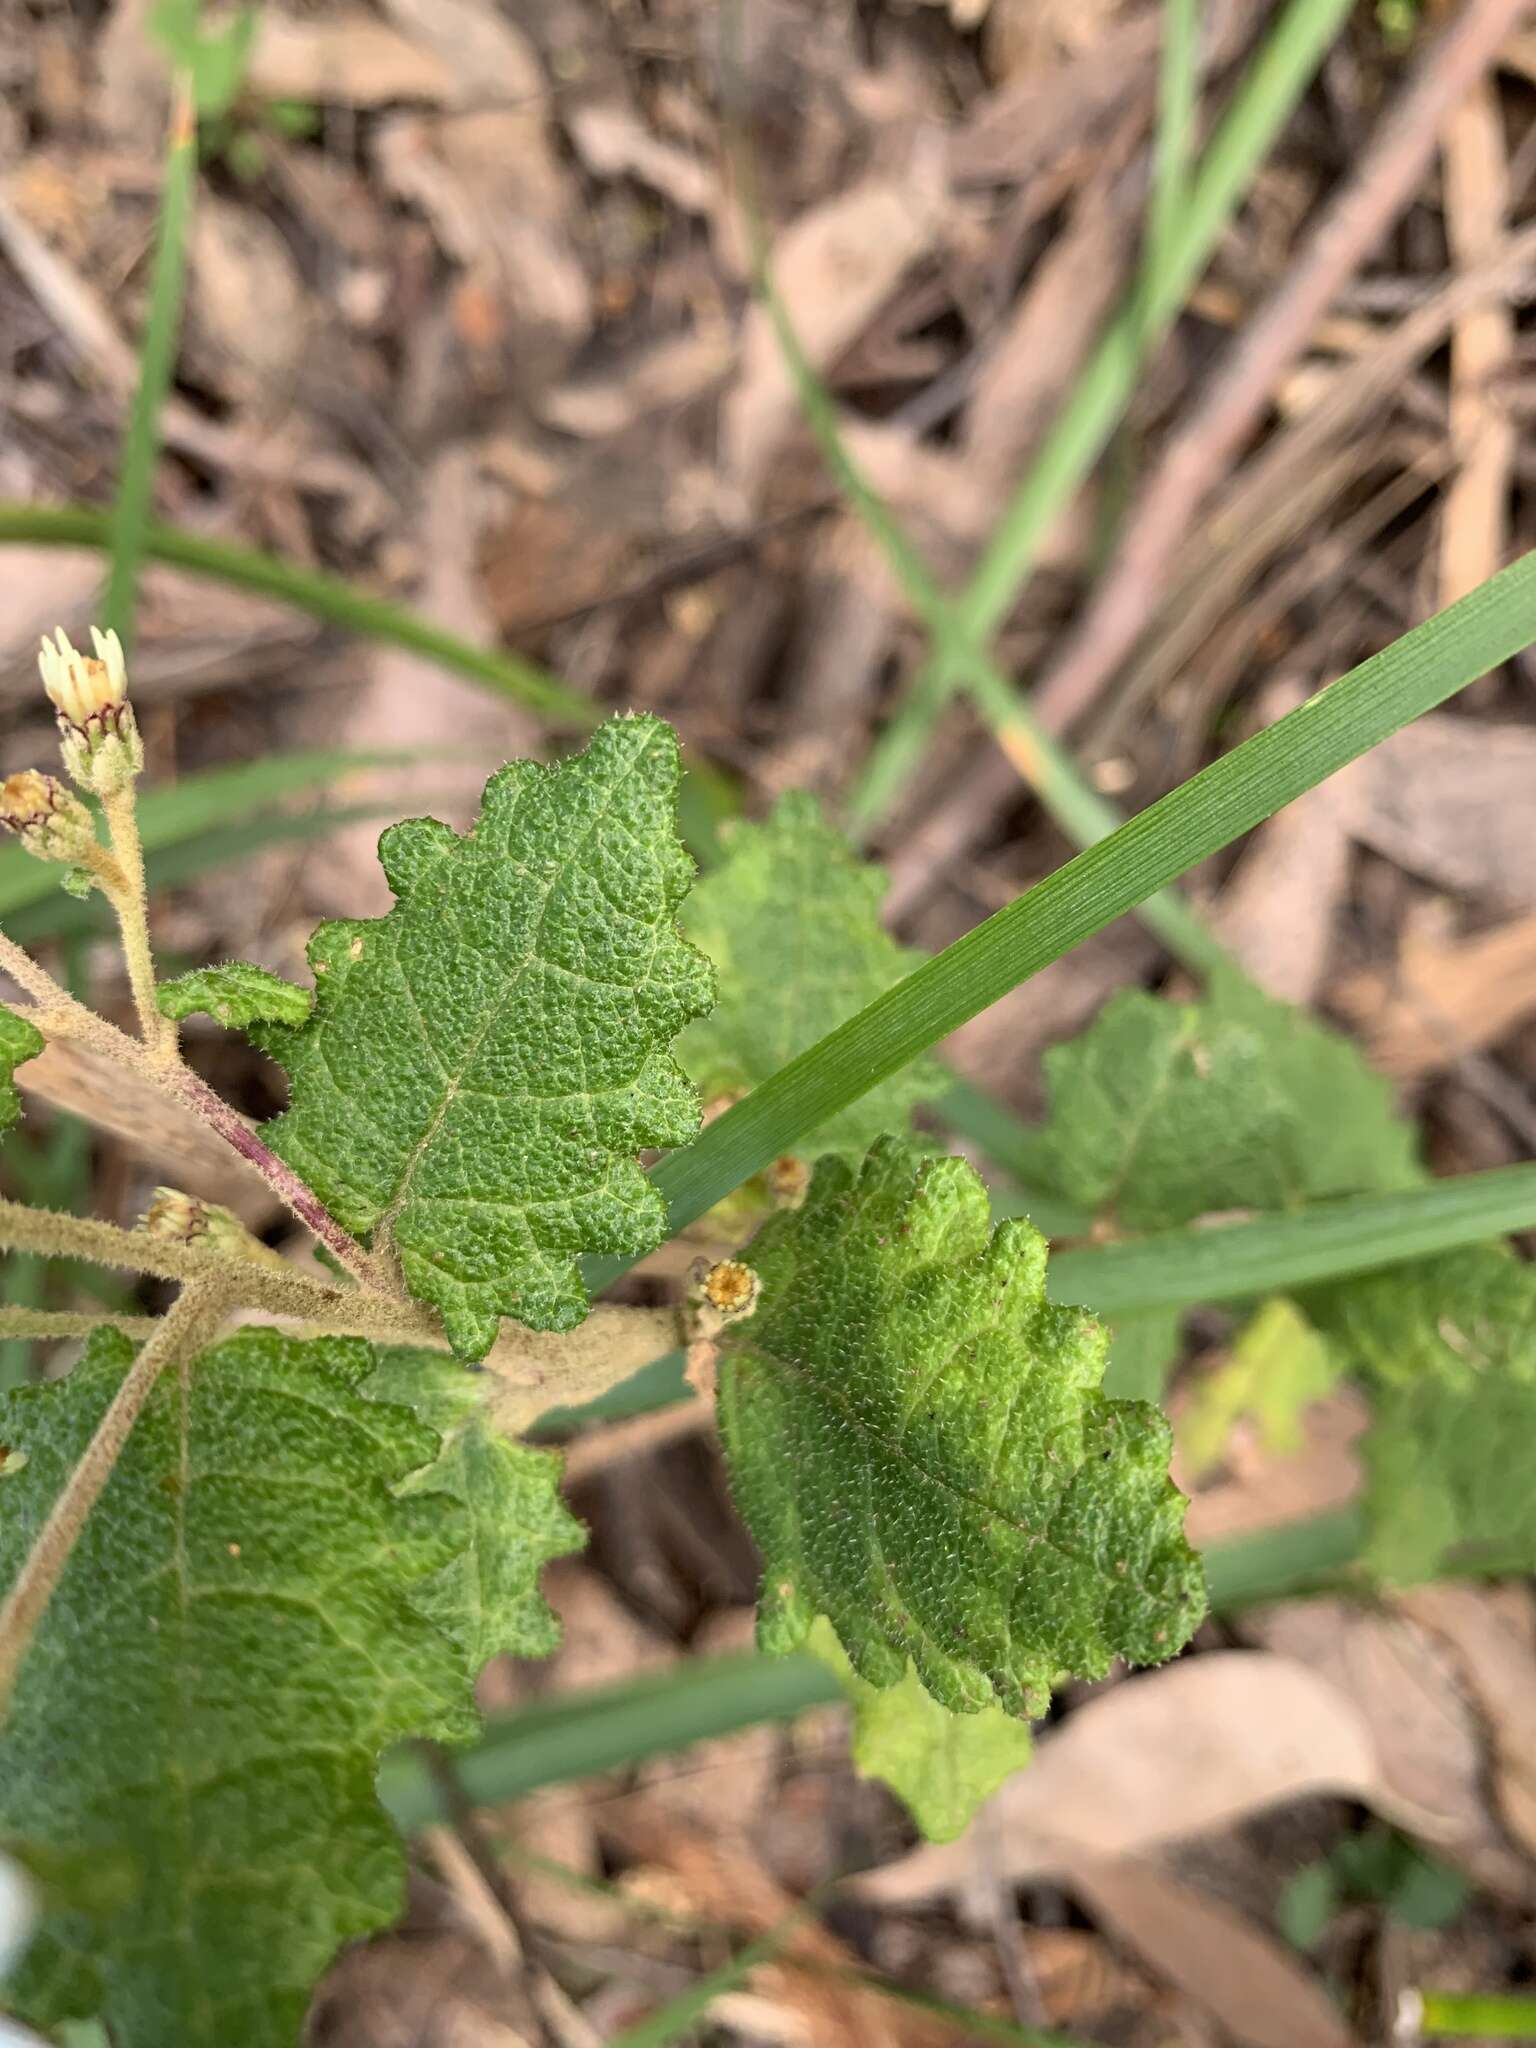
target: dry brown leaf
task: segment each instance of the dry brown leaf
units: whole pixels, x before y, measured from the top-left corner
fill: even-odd
[[[1406,934],[1395,973],[1366,971],[1347,978],[1334,993],[1339,1006],[1362,1033],[1372,1065],[1404,1081],[1440,1071],[1467,1053],[1492,1047],[1536,1008],[1536,917],[1535,913],[1464,940],[1443,943]]]
[[[388,26],[365,8],[333,7],[304,19],[271,6],[261,9],[246,76],[248,88],[260,97],[372,108],[400,102],[450,103],[456,95],[455,69],[416,39]]]
[[[1446,714],[1431,714],[1404,728],[1368,755],[1369,771],[1353,828],[1359,839],[1403,868],[1450,891],[1508,909],[1536,909],[1536,862],[1531,859],[1531,791],[1536,788],[1536,730],[1527,725],[1485,722]]]
[[[1042,1738],[1032,1767],[1009,1780],[983,1811],[996,1836],[994,1874],[1015,1882],[1059,1871],[1085,1858],[1114,1859],[1225,1824],[1278,1803],[1321,1791],[1372,1800],[1380,1784],[1372,1731],[1353,1700],[1331,1681],[1290,1656],[1215,1651],[1124,1682],[1091,1700]],[[910,1905],[946,1893],[977,1903],[977,1857],[970,1833],[953,1844],[928,1846],[857,1881],[860,1895],[885,1906]]]
[[[1345,890],[1351,857],[1351,825],[1364,792],[1367,763],[1357,761],[1324,781],[1271,818],[1252,839],[1215,907],[1213,922],[1218,935],[1252,977],[1273,996],[1301,1006],[1313,1001],[1322,985],[1337,912]],[[1279,678],[1263,692],[1259,707],[1265,726],[1298,706],[1309,693],[1298,677]]]
[[[718,195],[719,177],[715,168],[700,157],[652,135],[629,106],[615,102],[592,102],[571,111],[565,124],[572,144],[588,170],[599,179],[633,178],[670,199],[681,211],[702,217],[711,211]]]
[[[812,2048],[953,2048],[953,2027],[832,1974],[857,1968],[855,1956],[820,1923],[808,1917],[786,1935],[772,1960],[754,1968],[747,1979],[750,1990],[794,2024],[790,2038]],[[799,1905],[753,1857],[657,1811],[651,1801],[636,1800],[604,1816],[604,1823],[629,1854],[642,1858],[649,1871],[666,1873],[668,1904],[698,1917],[757,1937],[781,1928]]]
[[[255,1171],[193,1114],[168,1103],[163,1093],[130,1071],[85,1049],[54,1042],[18,1070],[17,1081],[23,1091],[78,1116],[117,1137],[136,1155],[187,1192],[229,1206],[252,1227],[267,1227],[281,1207]]]
[[[490,766],[537,750],[539,727],[531,716],[409,651],[383,646],[371,655],[372,678],[349,715],[341,737],[343,745],[378,748],[382,737],[404,754],[448,746],[464,750],[461,758],[440,763],[434,770],[434,796],[449,823],[461,829],[473,819]],[[417,609],[470,639],[489,639],[492,627],[483,610],[474,565],[478,547],[477,461],[471,448],[457,443],[435,457],[423,481],[418,524],[425,576],[414,600]],[[313,865],[309,887],[319,908],[353,917],[383,913],[393,901],[376,856],[379,825],[367,820],[332,837],[326,862]],[[409,811],[421,767],[371,770],[362,794]]]
[[[1304,1443],[1296,1454],[1283,1456],[1266,1450],[1251,1437],[1237,1439],[1224,1460],[1225,1478],[1193,1488],[1176,1453],[1174,1481],[1192,1495],[1185,1532],[1194,1548],[1203,1549],[1217,1541],[1298,1521],[1351,1502],[1360,1492],[1361,1476],[1356,1447],[1369,1425],[1369,1406],[1357,1390],[1346,1386],[1327,1399],[1309,1404],[1300,1420]],[[1182,1390],[1169,1404],[1176,1433],[1190,1400]]]
[[[1445,494],[1440,538],[1439,601],[1442,607],[1456,602],[1503,567],[1507,547],[1512,473],[1518,442],[1517,426],[1496,385],[1515,365],[1515,319],[1508,299],[1493,296],[1459,316],[1452,331],[1450,425],[1458,469]],[[1467,270],[1496,256],[1505,234],[1508,188],[1503,109],[1496,80],[1485,75],[1450,113],[1442,137],[1445,226],[1452,262]]]
[[[822,371],[854,340],[910,265],[932,245],[941,223],[943,191],[938,151],[920,138],[906,179],[870,178],[806,211],[778,236],[771,256],[775,285],[811,365]],[[794,386],[766,308],[753,306],[742,328],[739,379],[722,408],[721,437],[723,466],[746,506],[754,500],[767,464],[798,412]]]
[[[1135,1951],[1154,1973],[1175,1985],[1217,2019],[1227,2034],[1246,2048],[1347,2048],[1353,2037],[1335,2005],[1302,1962],[1241,1913],[1149,1864],[1126,1861],[1112,1864],[1083,1862],[1063,1872],[1066,1883],[1104,1930]]]
[[[1529,1854],[1536,1857],[1536,1600],[1524,1583],[1496,1587],[1448,1583],[1419,1588],[1400,1597],[1398,1606],[1448,1648],[1462,1681],[1489,1726],[1498,1807],[1510,1832]]]
[[[1350,1700],[1366,1727],[1379,1766],[1379,1782],[1364,1796],[1379,1810],[1402,1821],[1500,1897],[1527,1904],[1536,1894],[1536,1874],[1511,1846],[1490,1804],[1481,1728],[1464,1694],[1452,1659],[1434,1635],[1406,1612],[1369,1611],[1338,1599],[1283,1603],[1244,1619],[1244,1633],[1283,1657],[1303,1665]]]
[[[200,338],[221,353],[221,382],[232,395],[272,401],[285,393],[307,348],[310,301],[288,243],[271,221],[255,209],[207,194],[194,211],[191,238],[190,307]]]

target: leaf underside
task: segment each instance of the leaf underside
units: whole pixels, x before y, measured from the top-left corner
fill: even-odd
[[[825,823],[813,796],[791,792],[761,824],[735,822],[722,830],[729,857],[694,887],[682,914],[683,931],[718,967],[721,994],[714,1010],[683,1033],[677,1055],[707,1100],[747,1093],[888,989],[920,963],[921,955],[896,943],[879,923],[887,881],[882,870],[860,860],[845,838]],[[861,1156],[879,1135],[907,1128],[914,1107],[941,1087],[943,1074],[931,1060],[919,1059],[880,1083],[796,1144],[796,1155],[810,1159],[832,1151]]]
[[[926,1839],[946,1842],[963,1831],[983,1801],[1008,1777],[1028,1763],[1033,1749],[1030,1726],[994,1704],[974,1714],[956,1714],[937,1704],[910,1665],[903,1679],[883,1689],[870,1685],[855,1673],[830,1624],[821,1616],[808,1638],[808,1648],[832,1668],[853,1706],[852,1756],[859,1773],[885,1782],[907,1806]]]
[[[414,1591],[414,1604],[462,1646],[473,1670],[501,1654],[541,1659],[558,1647],[558,1623],[537,1587],[542,1565],[583,1548],[587,1532],[565,1509],[559,1493],[561,1461],[557,1453],[509,1440],[488,1427],[483,1415],[488,1376],[468,1372],[437,1352],[395,1347],[380,1352],[378,1368],[365,1389],[369,1397],[405,1404],[442,1439],[438,1458],[405,1481],[403,1493],[444,1495],[461,1505],[467,1522],[464,1549]]]
[[[440,1494],[398,1498],[398,1483],[436,1455],[436,1438],[405,1410],[358,1396],[374,1355],[358,1340],[297,1341],[252,1328],[204,1353],[184,1376],[169,1371],[153,1393],[81,1537],[24,1663],[0,1746],[0,1839],[32,1869],[46,1898],[44,1924],[11,1989],[20,2011],[45,2026],[100,2013],[118,2048],[294,2048],[315,1980],[342,1943],[393,1921],[404,1901],[402,1848],[375,1795],[380,1752],[410,1733],[460,1740],[475,1732],[470,1670],[462,1650],[413,1605],[413,1594],[449,1566],[465,1537],[463,1510]],[[69,1377],[0,1396],[0,1437],[16,1455],[0,1481],[0,1577],[9,1582],[131,1360],[132,1346],[118,1333],[100,1330]]]
[[[964,1161],[926,1158],[896,1140],[882,1140],[858,1171],[836,1158],[819,1165],[804,1207],[770,1220],[743,1256],[762,1278],[758,1309],[724,1337],[719,1412],[735,1492],[765,1559],[758,1628],[765,1649],[787,1652],[826,1614],[861,1678],[881,1688],[901,1683],[910,1663],[940,1706],[975,1713],[995,1701],[1015,1715],[1043,1711],[1052,1682],[1068,1673],[1098,1677],[1116,1657],[1154,1664],[1186,1642],[1205,1608],[1201,1567],[1181,1535],[1185,1503],[1168,1479],[1169,1428],[1154,1408],[1101,1395],[1105,1334],[1086,1314],[1044,1300],[1045,1243],[1027,1223],[1007,1221],[990,1234],[986,1190]]]
[[[463,839],[433,820],[407,821],[382,835],[379,854],[399,902],[383,919],[322,925],[309,946],[318,988],[314,1015],[301,1030],[259,1026],[257,1038],[290,1072],[291,1105],[263,1134],[352,1233],[396,1251],[410,1292],[437,1309],[456,1351],[483,1356],[504,1313],[535,1329],[570,1329],[588,1308],[577,1262],[582,1253],[643,1254],[665,1234],[665,1205],[634,1157],[641,1148],[683,1145],[698,1129],[697,1097],[667,1048],[685,1023],[709,1008],[714,983],[708,963],[678,935],[675,918],[694,871],[675,833],[678,743],[661,720],[639,716],[612,719],[581,753],[550,767],[514,762],[489,781],[476,827]]]
[[[14,1080],[15,1068],[44,1051],[46,1041],[29,1020],[4,1005],[0,1005],[0,1132],[7,1130],[16,1122],[21,1112],[21,1097]]]

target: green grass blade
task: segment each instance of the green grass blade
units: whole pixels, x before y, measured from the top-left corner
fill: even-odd
[[[1225,1613],[1319,1589],[1337,1582],[1362,1551],[1367,1530],[1361,1508],[1350,1505],[1213,1544],[1203,1554],[1212,1612]]]
[[[1186,209],[1189,168],[1194,134],[1199,70],[1199,0],[1165,0],[1159,80],[1159,117],[1154,149],[1152,186],[1149,198],[1139,296],[1146,324],[1155,324],[1156,308],[1167,300],[1169,274],[1176,264],[1178,227]]]
[[[681,1230],[833,1114],[1061,955],[1408,723],[1536,639],[1536,556],[1535,551],[1360,666],[1123,825],[927,962],[712,1123],[693,1145],[659,1163],[654,1177],[668,1200],[670,1230]],[[590,1283],[601,1287],[626,1268],[626,1261],[593,1261],[587,1267]]]
[[[771,1960],[805,1920],[809,1909],[803,1906],[722,1964],[702,1975],[651,2016],[611,2038],[610,2048],[667,2048],[692,2030],[706,2017],[710,2004],[742,1983],[753,1969]]]
[[[218,582],[282,600],[298,611],[359,635],[403,647],[536,712],[554,724],[581,732],[600,722],[602,710],[530,661],[480,648],[403,607],[354,588],[344,580],[296,565],[264,552],[205,537],[173,526],[148,524],[141,534],[143,556]],[[91,507],[73,505],[32,507],[0,502],[0,543],[103,548],[110,544],[108,516]]]
[[[110,526],[111,562],[103,608],[104,624],[118,632],[125,649],[131,651],[139,577],[144,557],[144,531],[149,520],[160,441],[160,413],[174,373],[184,291],[187,243],[197,177],[197,131],[192,79],[179,69],[174,78],[169,136],[146,323],[141,343],[139,377],[122,452],[119,481]]]
[[[1536,2040],[1536,1995],[1424,1990],[1415,1995],[1421,2002],[1417,2026],[1413,2030],[1413,2038],[1459,2038]]]
[[[1300,1288],[1427,1257],[1536,1227],[1536,1164],[1529,1163],[1444,1179],[1407,1191],[1315,1204],[1294,1213],[1205,1228],[1188,1228],[1089,1249],[1066,1249],[1051,1255],[1048,1290],[1058,1302],[1082,1304],[1111,1317],[1154,1309],[1231,1301]]]
[[[957,610],[968,637],[979,642],[1007,615],[1048,525],[1097,458],[1134,391],[1142,357],[1138,343],[1167,326],[1210,257],[1259,166],[1294,109],[1349,12],[1350,0],[1291,0],[1266,37],[1190,183],[1187,201],[1167,239],[1144,309],[1133,304],[1115,320],[1086,369],[1030,473],[999,525]]]
[[[952,608],[962,638],[939,643],[904,705],[870,753],[853,799],[851,815],[866,830],[883,814],[920,761],[933,722],[957,683],[984,690],[977,678],[987,639],[1012,607],[1046,532],[1100,455],[1134,392],[1145,351],[1169,324],[1237,208],[1255,171],[1298,102],[1348,11],[1349,0],[1290,0],[1253,62],[1188,187],[1186,201],[1157,253],[1157,261],[1106,332],[998,525],[966,590]]]
[[[829,1667],[807,1654],[770,1658],[749,1654],[700,1661],[591,1692],[571,1693],[489,1722],[478,1744],[452,1757],[457,1783],[470,1803],[487,1806],[518,1798],[542,1786],[633,1765],[760,1722],[789,1719],[812,1706],[840,1702],[845,1696]],[[403,1832],[449,1817],[437,1779],[413,1749],[403,1748],[386,1755],[379,1772],[380,1797]]]

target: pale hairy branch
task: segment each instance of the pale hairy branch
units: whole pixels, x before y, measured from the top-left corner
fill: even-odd
[[[300,1335],[346,1335],[443,1351],[448,1349],[435,1313],[421,1304],[364,1288],[341,1288],[262,1262],[243,1260],[199,1243],[187,1244],[92,1219],[83,1219],[0,1200],[0,1248],[64,1257],[187,1283],[217,1283],[230,1306],[253,1309],[288,1324]],[[571,1333],[542,1333],[508,1322],[482,1366],[498,1383],[491,1401],[498,1429],[514,1435],[554,1404],[577,1405],[592,1399],[679,1344],[676,1311],[601,1304]],[[157,1330],[163,1319],[0,1310],[0,1336],[67,1336],[111,1321],[137,1335],[144,1325]],[[12,1318],[31,1317],[38,1326],[24,1328]]]
[[[83,1526],[107,1482],[131,1430],[166,1365],[195,1353],[213,1333],[230,1305],[227,1291],[214,1279],[189,1284],[146,1343],[109,1404],[81,1458],[54,1503],[0,1609],[0,1714],[8,1704],[18,1671],[37,1626],[64,1571]]]
[[[130,1314],[105,1310],[91,1311],[68,1311],[0,1305],[0,1339],[63,1339],[88,1337],[98,1328],[107,1326],[136,1339],[148,1338],[158,1330],[163,1319],[157,1316]]]
[[[508,1322],[482,1364],[498,1383],[488,1402],[489,1417],[500,1432],[516,1436],[553,1405],[583,1405],[679,1345],[678,1315],[672,1308],[645,1309],[600,1303],[576,1329],[564,1334],[537,1333]]]
[[[148,923],[144,861],[137,819],[134,785],[129,783],[104,795],[102,801],[115,855],[116,877],[103,874],[103,885],[117,917],[141,1035],[147,1054],[158,1068],[180,1063],[176,1027],[158,1008],[156,980]]]

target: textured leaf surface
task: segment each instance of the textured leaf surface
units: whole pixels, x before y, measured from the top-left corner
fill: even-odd
[[[13,1079],[15,1068],[44,1051],[45,1040],[28,1019],[0,1004],[0,1131],[6,1130],[19,1118],[22,1099]]]
[[[698,1129],[697,1098],[667,1049],[682,1026],[710,1006],[712,973],[674,926],[693,869],[675,834],[678,744],[656,718],[613,719],[581,753],[550,768],[514,762],[490,780],[476,828],[462,839],[434,820],[409,821],[383,834],[379,852],[398,904],[381,920],[325,924],[309,946],[318,989],[314,1016],[301,1031],[264,1027],[259,1038],[290,1070],[291,1106],[264,1134],[352,1233],[395,1246],[411,1293],[436,1307],[458,1352],[482,1356],[505,1313],[534,1328],[569,1329],[588,1306],[576,1260],[585,1252],[638,1255],[661,1241],[665,1204],[634,1158],[639,1149],[684,1144]]]
[[[1343,1036],[1230,976],[1217,974],[1203,1003],[1173,1004],[1135,990],[1114,997],[1080,1037],[1047,1051],[1043,1061],[1051,1102],[1050,1119],[1024,1143],[1023,1169],[1093,1213],[1135,1230],[1173,1225],[1228,1208],[1282,1209],[1327,1196],[1407,1187],[1420,1180],[1411,1128],[1394,1114],[1390,1089]]]
[[[688,1028],[678,1045],[678,1056],[708,1099],[748,1092],[910,972],[922,956],[895,943],[879,924],[886,879],[881,870],[860,860],[844,837],[826,824],[813,797],[791,792],[762,824],[736,823],[721,829],[730,856],[694,888],[683,915],[684,930],[718,968],[720,997],[712,1014]],[[874,1087],[807,1137],[796,1150],[807,1159],[833,1150],[862,1155],[876,1137],[908,1127],[912,1108],[944,1085],[935,1063],[921,1059]]]
[[[566,1510],[559,1496],[561,1461],[558,1454],[506,1439],[487,1427],[482,1416],[487,1379],[433,1352],[400,1348],[380,1352],[379,1368],[365,1389],[371,1397],[405,1404],[442,1439],[438,1459],[403,1482],[404,1493],[446,1495],[461,1505],[467,1517],[467,1541],[462,1552],[416,1590],[415,1603],[463,1647],[473,1670],[501,1654],[535,1658],[551,1655],[558,1642],[558,1623],[538,1589],[543,1564],[583,1548],[586,1531]]]
[[[436,1454],[436,1438],[405,1410],[362,1399],[355,1389],[373,1365],[370,1347],[353,1340],[294,1341],[253,1328],[202,1354],[185,1379],[170,1371],[155,1390],[80,1540],[23,1666],[0,1746],[0,1838],[34,1868],[49,1895],[46,1919],[15,1986],[22,2008],[45,2023],[102,2013],[119,2048],[295,2048],[312,1984],[341,1943],[391,1921],[404,1902],[402,1850],[374,1793],[380,1751],[412,1732],[461,1739],[475,1730],[464,1654],[411,1604],[415,1585],[443,1569],[464,1537],[462,1512],[440,1495],[398,1499],[397,1483]],[[133,1356],[127,1339],[99,1331],[69,1378],[0,1396],[0,1439],[25,1455],[0,1478],[0,1577],[8,1582]]]
[[[1100,1675],[1116,1656],[1157,1663],[1184,1644],[1204,1609],[1201,1568],[1182,1537],[1183,1500],[1168,1480],[1168,1426],[1149,1405],[1108,1401],[1099,1391],[1106,1337],[1086,1314],[1044,1300],[1045,1243],[1027,1223],[1009,1220],[990,1233],[987,1193],[968,1165],[882,1140],[859,1170],[836,1158],[819,1166],[803,1209],[771,1219],[743,1256],[762,1278],[757,1311],[724,1336],[719,1411],[735,1489],[765,1559],[759,1628],[765,1649],[790,1650],[825,1613],[862,1678],[881,1688],[900,1683],[910,1662],[940,1705],[974,1713],[996,1700],[1014,1714],[1041,1710],[1058,1675]]]
[[[193,971],[159,985],[156,1002],[164,1015],[178,1021],[198,1012],[206,1013],[227,1027],[245,1029],[254,1024],[268,1022],[294,1027],[303,1026],[311,1012],[313,1000],[311,993],[258,966],[242,962],[232,962]]]
[[[1008,1776],[1028,1763],[1033,1749],[1029,1725],[994,1705],[973,1714],[956,1714],[939,1705],[927,1692],[911,1665],[899,1683],[882,1689],[869,1684],[855,1673],[831,1625],[821,1616],[808,1637],[808,1648],[830,1665],[847,1692],[854,1711],[852,1751],[856,1769],[889,1785],[911,1812],[923,1834],[932,1841],[949,1841],[962,1832],[980,1805]]]
[[[1302,1419],[1307,1406],[1331,1393],[1340,1376],[1344,1360],[1289,1299],[1277,1296],[1264,1304],[1238,1334],[1226,1363],[1197,1382],[1184,1420],[1181,1438],[1189,1473],[1196,1477],[1218,1463],[1239,1420],[1253,1417],[1264,1448],[1279,1456],[1293,1455],[1303,1447]]]
[[[1372,1390],[1373,1421],[1362,1451],[1366,1471],[1367,1561],[1383,1578],[1407,1584],[1449,1572],[1536,1570],[1536,1269],[1496,1247],[1478,1247],[1316,1292],[1306,1300],[1308,1311]]]

